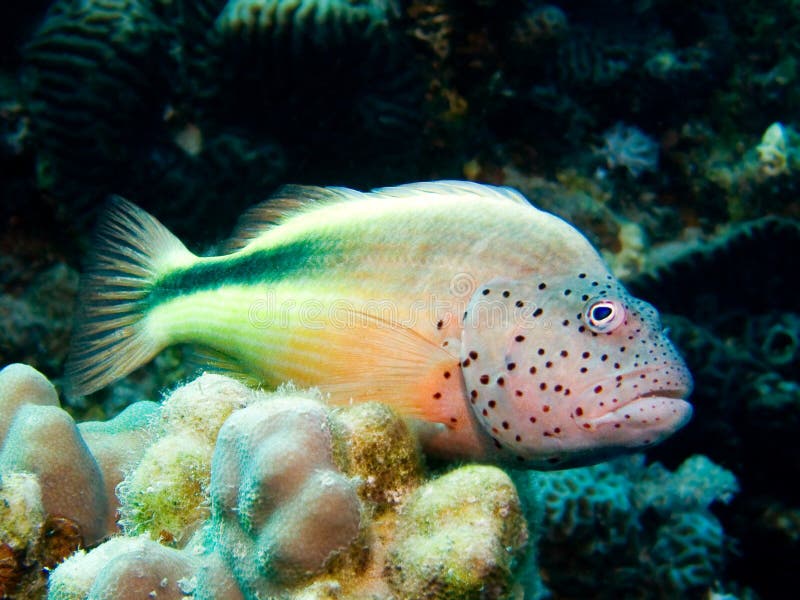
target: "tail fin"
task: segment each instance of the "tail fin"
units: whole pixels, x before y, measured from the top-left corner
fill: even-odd
[[[113,197],[98,227],[93,255],[81,280],[70,352],[66,367],[67,387],[69,395],[83,395],[93,392],[124,376],[150,360],[169,343],[146,329],[147,298],[157,279],[165,272],[176,267],[190,264],[196,259],[175,236],[155,218],[133,204],[119,197]]]

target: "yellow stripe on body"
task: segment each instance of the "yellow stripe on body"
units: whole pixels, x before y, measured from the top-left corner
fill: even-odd
[[[290,380],[302,386],[321,385],[334,378],[340,379],[347,364],[350,346],[367,343],[376,322],[362,314],[365,309],[382,320],[390,319],[399,323],[407,323],[423,317],[409,315],[407,298],[382,298],[376,303],[333,285],[322,287],[322,281],[313,281],[313,292],[299,280],[265,286],[229,286],[182,295],[160,304],[151,310],[146,319],[148,330],[166,337],[170,343],[190,343],[208,347],[233,358],[249,373],[271,387]],[[360,365],[358,372],[368,371],[368,365]],[[376,313],[373,309],[377,307],[386,309]]]

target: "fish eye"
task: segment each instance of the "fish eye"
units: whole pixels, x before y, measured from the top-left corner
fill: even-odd
[[[606,299],[590,301],[587,305],[584,314],[587,323],[590,329],[597,333],[606,333],[612,331],[625,321],[625,310],[621,303],[614,300]]]

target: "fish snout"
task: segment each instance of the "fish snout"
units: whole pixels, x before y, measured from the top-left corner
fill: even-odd
[[[579,427],[597,437],[602,444],[632,448],[649,446],[659,443],[687,424],[693,413],[693,407],[686,399],[691,389],[690,380],[685,386],[649,391],[624,402],[618,401],[611,403],[606,411],[595,411],[591,414],[583,415],[575,414],[575,422]]]

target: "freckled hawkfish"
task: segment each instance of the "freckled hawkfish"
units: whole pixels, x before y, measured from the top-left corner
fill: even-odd
[[[391,405],[417,426],[426,450],[437,455],[548,469],[587,464],[656,444],[685,424],[691,416],[689,371],[663,331],[655,308],[628,294],[584,236],[563,220],[535,208],[513,189],[463,182],[447,181],[404,185],[362,193],[348,189],[292,186],[245,214],[222,256],[196,257],[156,219],[124,199],[115,199],[99,226],[95,256],[84,276],[67,375],[72,394],[87,394],[121,378],[171,344],[191,344],[202,351],[206,366],[271,387],[290,381],[302,387],[319,387],[335,405],[376,400]]]

